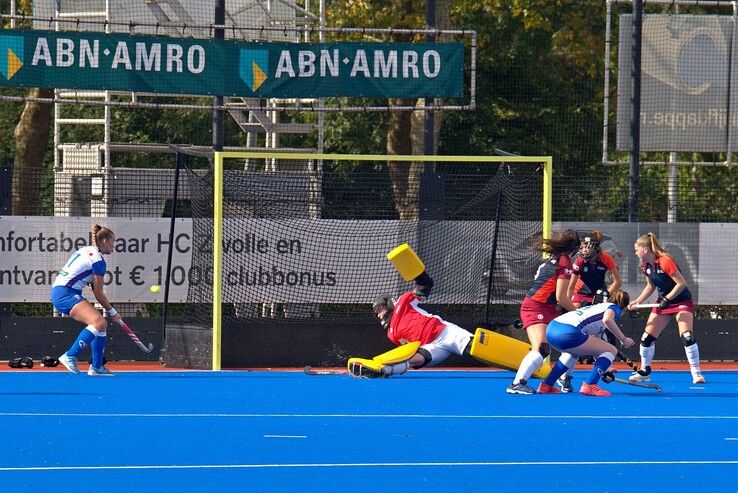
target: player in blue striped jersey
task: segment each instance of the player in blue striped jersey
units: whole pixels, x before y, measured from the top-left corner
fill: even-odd
[[[600,337],[603,331],[607,329],[616,337],[625,348],[631,347],[636,343],[630,338],[625,336],[616,323],[629,303],[629,294],[621,290],[617,290],[610,295],[609,302],[579,308],[558,317],[549,323],[546,330],[546,337],[550,345],[561,351],[562,356],[544,381],[539,385],[538,393],[561,393],[554,385],[557,379],[569,369],[567,363],[574,364],[579,356],[592,356],[596,359],[593,369],[589,376],[582,384],[580,394],[595,396],[609,396],[610,392],[600,388],[597,384],[602,376],[612,364],[618,351],[616,347]]]
[[[81,350],[89,346],[92,353],[92,363],[88,371],[89,376],[111,376],[112,372],[105,368],[103,358],[106,342],[107,321],[93,305],[82,296],[82,289],[89,284],[97,301],[104,307],[109,317],[115,322],[119,322],[121,318],[111,304],[104,292],[104,277],[106,270],[106,263],[103,256],[112,253],[116,237],[112,230],[96,224],[92,230],[93,245],[81,248],[74,253],[59,272],[52,286],[51,293],[51,301],[58,311],[86,325],[68,351],[59,357],[59,361],[70,371],[76,374],[80,373],[77,363],[77,357]]]

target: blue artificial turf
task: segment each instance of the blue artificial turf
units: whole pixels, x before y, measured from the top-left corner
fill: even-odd
[[[144,492],[235,491],[245,492],[422,491],[629,491],[737,491],[738,479],[738,372],[705,372],[708,384],[694,386],[687,372],[654,371],[652,380],[664,387],[661,393],[616,383],[607,386],[615,395],[606,399],[571,394],[526,396],[505,394],[513,373],[497,371],[416,371],[387,380],[363,380],[344,375],[311,377],[300,372],[120,372],[110,378],[31,370],[0,373],[0,416],[5,446],[0,458],[0,482],[5,492],[25,488],[58,492],[91,490]],[[575,371],[575,390],[585,374]]]

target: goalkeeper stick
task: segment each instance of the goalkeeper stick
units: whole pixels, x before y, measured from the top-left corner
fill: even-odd
[[[325,368],[314,368],[311,366],[305,366],[303,370],[305,374],[310,375],[343,375],[348,373],[345,369]]]
[[[153,344],[149,342],[148,346],[144,345],[138,337],[130,327],[122,320],[120,320],[119,323],[122,329],[134,342],[142,351],[148,354],[152,352],[154,348]]]

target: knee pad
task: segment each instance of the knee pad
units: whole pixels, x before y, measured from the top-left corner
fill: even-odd
[[[550,345],[548,343],[544,343],[540,345],[539,351],[541,355],[544,359],[550,355],[551,351]]]
[[[424,359],[424,363],[416,368],[421,368],[427,366],[432,360],[432,356],[430,352],[424,348],[420,347],[417,351],[417,353],[421,355]]]
[[[693,335],[691,331],[686,331],[681,337],[684,346],[687,347],[696,344],[696,340]]]
[[[641,338],[641,346],[646,347],[650,347],[657,339],[657,338],[645,332],[644,332]]]

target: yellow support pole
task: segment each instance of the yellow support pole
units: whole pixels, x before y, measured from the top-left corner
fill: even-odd
[[[214,231],[213,258],[213,305],[212,309],[213,317],[212,352],[212,370],[217,371],[221,370],[222,311],[222,270],[223,208],[223,153],[215,151],[214,156],[214,208],[213,227]]]
[[[543,163],[543,238],[551,238],[552,232],[552,184],[553,180],[552,157],[546,157]]]

